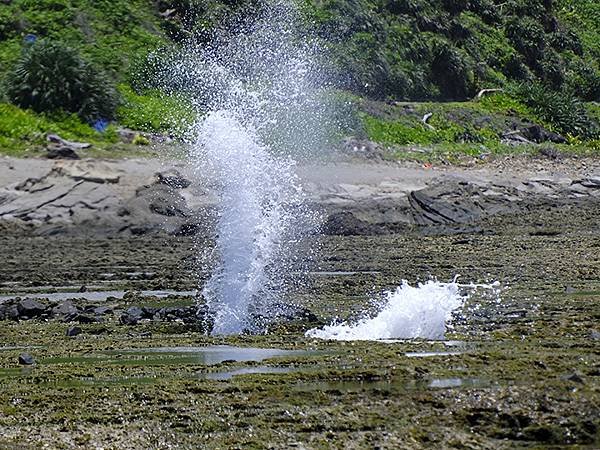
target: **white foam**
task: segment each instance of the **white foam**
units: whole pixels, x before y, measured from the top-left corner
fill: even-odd
[[[395,291],[386,293],[380,312],[374,317],[362,319],[354,323],[341,323],[313,329],[306,332],[306,337],[334,340],[377,340],[398,338],[402,339],[421,338],[437,340],[444,339],[447,324],[451,317],[452,312],[462,306],[468,297],[467,293],[461,293],[461,285],[455,282],[449,283],[442,283],[431,281],[412,287],[404,280],[401,285]],[[474,285],[466,287],[478,287]]]
[[[273,156],[249,128],[242,126],[238,120],[225,110],[207,114],[200,126],[197,151],[204,151],[208,158],[198,158],[204,162],[201,169],[211,171],[219,181],[221,194],[219,206],[216,243],[219,255],[217,267],[203,289],[203,295],[214,315],[213,334],[233,334],[246,330],[259,331],[261,324],[253,323],[252,314],[269,317],[278,312],[274,310],[277,298],[283,291],[280,274],[269,273],[269,264],[284,263],[285,253],[291,239],[300,235],[303,230],[298,226],[302,218],[311,212],[304,206],[302,189],[293,170],[293,160]]]

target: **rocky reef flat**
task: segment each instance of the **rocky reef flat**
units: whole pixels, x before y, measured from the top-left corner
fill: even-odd
[[[205,231],[213,201],[209,183],[201,183],[174,162],[2,160],[2,219],[0,281],[0,447],[7,448],[479,448],[594,448],[600,445],[600,261],[598,257],[600,210],[597,206],[599,164],[592,160],[546,161],[528,158],[465,167],[347,161],[326,167],[299,167],[312,201],[324,211],[324,232],[306,243],[319,251],[303,283],[285,300],[296,305],[298,314],[272,326],[265,335],[207,336],[201,322],[194,320],[199,285],[212,269],[197,249],[214,245]],[[412,340],[342,342],[305,338],[306,329],[336,320],[351,320],[377,308],[373,300],[405,279],[413,285],[434,278],[448,282],[458,275],[462,284],[499,282],[499,293],[476,289],[455,316],[445,341]]]

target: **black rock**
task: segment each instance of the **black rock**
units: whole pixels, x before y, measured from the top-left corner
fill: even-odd
[[[16,304],[11,304],[10,306],[9,304],[5,311],[5,318],[11,320],[15,320],[15,321],[19,319],[19,313],[18,308]]]
[[[119,319],[121,324],[126,325],[136,325],[138,322],[139,321],[135,318],[126,314],[122,314]]]
[[[120,316],[120,322],[125,325],[134,325],[138,323],[141,319],[145,317],[144,311],[140,308],[135,306],[127,309],[125,313]]]
[[[5,303],[4,304],[0,304],[0,320],[5,320],[9,317],[7,317],[7,312],[8,308],[12,305]]]
[[[535,124],[521,130],[521,134],[527,139],[534,142],[539,143],[547,142],[560,143],[565,143],[568,141],[564,137],[558,134],[545,129],[539,125]]]
[[[163,184],[175,189],[184,189],[190,186],[192,182],[184,177],[183,177],[181,173],[175,169],[169,169],[171,170],[156,173],[157,181],[158,183]]]
[[[76,336],[82,333],[82,329],[80,327],[74,326],[67,329],[66,334],[67,336],[72,337]]]
[[[144,318],[152,318],[159,310],[159,308],[151,307],[142,307],[143,315]]]
[[[584,384],[584,381],[580,374],[579,374],[575,372],[565,377],[566,380],[578,383]]]
[[[46,311],[47,307],[44,305],[34,300],[30,299],[25,299],[20,301],[17,305],[18,311],[20,316],[24,318],[26,317],[29,318],[37,317],[41,315]]]
[[[35,364],[35,360],[32,356],[27,353],[21,353],[19,356],[18,361],[19,359],[19,364],[24,365],[31,365]]]
[[[72,149],[68,147],[59,144],[55,144],[47,148],[47,153],[46,157],[49,159],[80,159],[79,155]]]
[[[95,307],[92,311],[94,314],[99,315],[111,314],[113,310],[109,307],[103,306],[99,306],[101,307]]]
[[[560,151],[552,147],[544,147],[539,150],[540,155],[547,157],[547,158],[555,160],[562,159],[563,155]]]
[[[76,315],[79,311],[77,307],[71,302],[71,301],[67,300],[52,309],[52,314],[55,316],[61,316],[66,317],[72,315]]]
[[[81,324],[86,324],[97,323],[99,320],[97,318],[93,317],[83,314],[79,314],[75,317],[74,321],[75,320]]]
[[[126,312],[128,315],[139,320],[143,318],[145,314],[144,315],[144,311],[140,308],[136,306],[134,306],[127,309]]]

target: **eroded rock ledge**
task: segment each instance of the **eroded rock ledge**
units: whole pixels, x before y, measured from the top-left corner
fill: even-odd
[[[429,227],[473,225],[490,216],[573,205],[595,203],[600,200],[600,165],[580,163],[578,169],[569,168],[569,161],[542,171],[539,166],[528,167],[521,162],[514,167],[431,168],[408,164],[349,162],[302,166],[298,169],[311,203],[323,213],[324,222],[323,231],[328,234],[363,235],[399,232],[408,227]],[[162,232],[174,235],[189,235],[209,233],[217,199],[215,184],[208,173],[204,179],[195,179],[181,162],[167,164],[152,160],[101,161],[97,160],[60,161],[21,160],[6,158],[0,161],[0,230],[42,235],[63,234],[142,234]]]

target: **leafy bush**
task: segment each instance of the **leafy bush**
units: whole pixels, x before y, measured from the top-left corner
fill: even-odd
[[[0,9],[0,40],[4,40],[9,38],[10,36],[14,34],[18,27],[17,19],[10,12],[5,9]]]
[[[113,119],[118,101],[117,93],[106,76],[81,58],[77,51],[59,42],[42,40],[24,49],[13,70],[8,75],[6,92],[9,101],[23,108],[41,112],[64,111],[77,114],[84,120],[91,121],[101,118]]]
[[[586,101],[600,101],[600,70],[596,69],[591,65],[578,58],[571,62],[571,70],[568,77],[568,84],[571,90],[580,98]]]
[[[537,21],[529,17],[513,17],[508,22],[506,26],[506,32],[507,36],[511,41],[516,49],[525,57],[528,64],[532,65],[542,58],[546,43],[545,33],[541,24]]]
[[[446,10],[453,14],[457,14],[467,9],[468,9],[470,1],[468,0],[443,0],[443,5]]]
[[[576,136],[585,139],[593,139],[600,136],[600,127],[590,116],[584,104],[569,91],[555,91],[540,83],[528,83],[512,87],[511,92],[533,111],[535,115],[552,126],[560,134]]]
[[[431,74],[433,79],[440,89],[442,96],[452,99],[464,99],[472,95],[474,90],[474,76],[473,65],[466,55],[451,44],[441,41],[434,46],[431,67]]]
[[[563,59],[553,50],[551,49],[545,53],[539,62],[539,68],[538,72],[542,80],[550,87],[555,90],[560,89],[565,81],[565,69]]]
[[[471,0],[470,2],[469,9],[481,17],[484,22],[489,25],[495,25],[501,21],[501,15],[498,7],[494,4],[493,0]]]

